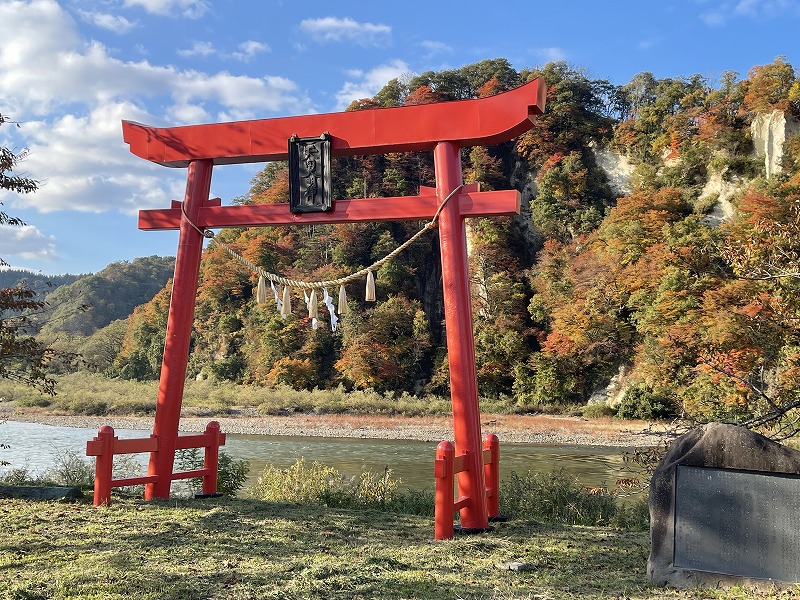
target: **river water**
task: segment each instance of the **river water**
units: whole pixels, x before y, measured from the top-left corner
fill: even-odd
[[[433,464],[437,442],[372,439],[297,437],[227,434],[227,442],[223,450],[235,459],[247,459],[251,465],[249,484],[253,482],[268,463],[284,469],[303,456],[308,463],[315,461],[334,467],[347,477],[369,470],[381,474],[387,466],[395,478],[401,479],[403,487],[433,490]],[[612,487],[618,478],[631,476],[624,471],[623,448],[518,444],[505,443],[501,441],[500,456],[501,480],[513,471],[523,474],[529,471],[548,473],[558,468],[575,477],[580,484],[594,487],[605,485]],[[95,429],[76,428],[9,421],[0,424],[0,443],[8,444],[9,448],[0,450],[0,459],[9,462],[10,466],[0,467],[0,475],[15,467],[24,467],[34,473],[40,473],[55,466],[57,457],[69,451],[85,458],[86,442],[98,434]],[[120,439],[148,437],[151,432],[119,429],[114,432]],[[149,455],[137,455],[144,468]]]

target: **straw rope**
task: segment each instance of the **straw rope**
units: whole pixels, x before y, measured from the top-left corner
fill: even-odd
[[[202,235],[218,245],[241,263],[257,274],[275,283],[294,288],[309,290],[342,285],[358,279],[379,268],[384,264],[390,261],[416,241],[420,237],[437,225],[438,217],[448,201],[462,188],[463,184],[458,186],[442,201],[430,222],[400,246],[381,259],[369,266],[347,276],[338,279],[309,282],[287,278],[269,272],[254,264],[223,242],[216,238],[214,232],[210,230],[203,231],[190,220],[182,202],[181,209],[184,217],[191,226]]]

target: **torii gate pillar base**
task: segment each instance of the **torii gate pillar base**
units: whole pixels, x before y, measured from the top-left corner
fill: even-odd
[[[465,457],[464,469],[458,476],[458,496],[470,499],[460,512],[462,528],[476,532],[489,531],[486,498],[475,358],[470,295],[465,223],[460,210],[457,194],[446,204],[439,217],[439,227],[447,346],[449,361],[455,449],[456,455]],[[462,183],[460,148],[454,142],[439,142],[434,149],[437,194],[441,202]]]

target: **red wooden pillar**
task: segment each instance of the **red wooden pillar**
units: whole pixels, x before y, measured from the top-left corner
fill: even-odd
[[[468,532],[488,530],[488,521],[485,488],[479,411],[469,281],[465,223],[460,211],[459,198],[457,194],[445,205],[438,220],[441,252],[446,334],[449,361],[451,397],[453,411],[455,451],[457,456],[465,455],[464,471],[457,476],[459,497],[469,497],[469,502],[460,511],[462,529]],[[434,148],[437,193],[440,202],[462,183],[460,147],[454,142],[440,142]]]
[[[219,461],[219,448],[221,444],[221,435],[220,426],[217,421],[211,421],[207,426],[205,432],[213,438],[204,449],[204,469],[208,472],[203,478],[202,489],[202,493],[209,495],[217,493],[217,480]]]
[[[491,457],[489,462],[484,462],[484,474],[486,483],[487,499],[487,512],[489,518],[495,518],[500,517],[499,504],[499,487],[500,483],[499,470],[499,438],[494,434],[487,434],[484,439],[484,452],[489,451]]]
[[[105,425],[99,429],[98,434],[93,441],[100,442],[102,446],[102,450],[96,455],[96,463],[94,485],[94,498],[93,502],[94,506],[106,505],[107,507],[111,502],[111,496],[113,472],[114,444],[114,431],[111,426]]]
[[[189,163],[184,204],[185,215],[181,217],[179,239],[169,312],[153,433],[158,439],[158,450],[151,455],[147,474],[158,476],[156,482],[145,486],[145,499],[165,499],[169,497],[182,400],[185,381],[203,241],[203,235],[189,223],[198,221],[199,209],[209,196],[213,162],[209,160],[197,160]]]
[[[452,539],[454,534],[454,457],[455,453],[453,444],[448,441],[441,441],[437,447],[434,465],[435,489],[434,539],[439,540]]]

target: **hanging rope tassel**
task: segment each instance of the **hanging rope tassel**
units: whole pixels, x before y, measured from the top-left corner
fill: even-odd
[[[375,283],[374,276],[371,270],[367,272],[366,288],[365,297],[365,301],[372,302],[376,301]]]
[[[339,291],[338,308],[338,312],[340,316],[342,316],[348,313],[348,308],[346,294],[345,286],[341,284]]]
[[[281,314],[284,318],[291,314],[291,305],[290,290],[288,286],[284,286],[283,290],[283,294],[281,310]]]
[[[316,290],[312,290],[309,301],[308,308],[308,314],[309,318],[314,319],[318,319],[318,301],[317,294]]]
[[[265,304],[267,300],[267,294],[266,281],[263,275],[260,275],[257,286],[256,301],[259,304]]]

